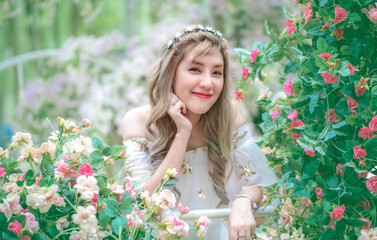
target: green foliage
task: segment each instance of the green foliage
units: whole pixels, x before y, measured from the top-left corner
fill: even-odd
[[[254,50],[236,49],[243,67],[250,69],[246,81],[241,77],[237,86],[244,86],[249,80],[257,77],[263,81],[263,69],[268,65],[275,62],[284,62],[284,72],[280,80],[286,95],[278,94],[256,102],[263,110],[261,128],[264,135],[258,142],[271,153],[267,156],[270,161],[270,166],[274,166],[282,179],[277,185],[269,188],[269,198],[282,202],[276,210],[280,215],[269,226],[284,225],[278,229],[279,234],[291,234],[300,230],[306,239],[346,239],[356,239],[365,223],[358,218],[366,218],[374,229],[377,225],[376,190],[367,187],[366,181],[377,181],[371,174],[375,174],[377,155],[375,147],[377,143],[376,133],[377,112],[376,103],[376,69],[377,23],[367,17],[366,11],[377,1],[345,1],[311,0],[302,5],[302,15],[297,17],[285,12],[288,26],[280,36],[268,28],[268,22],[264,23],[272,42],[264,44],[256,44],[259,51],[255,61],[251,61]],[[332,214],[343,207],[346,209],[338,220]],[[339,9],[348,13],[341,16],[336,16]],[[288,215],[294,221],[284,222]],[[298,115],[293,116],[294,110]]]

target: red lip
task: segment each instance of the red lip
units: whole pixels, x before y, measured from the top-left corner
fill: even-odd
[[[197,97],[201,98],[208,99],[213,95],[209,94],[206,94],[197,92],[193,92],[193,95],[194,93]]]

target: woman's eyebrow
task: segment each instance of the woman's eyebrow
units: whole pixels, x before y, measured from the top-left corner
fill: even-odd
[[[192,64],[200,65],[203,66],[204,64],[195,60],[194,61],[193,59]],[[217,64],[214,65],[215,68],[219,67],[223,67],[223,64],[221,63]]]

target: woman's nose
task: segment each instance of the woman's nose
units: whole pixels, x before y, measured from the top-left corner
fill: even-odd
[[[212,80],[211,75],[206,73],[206,74],[203,75],[201,80],[200,82],[200,86],[203,88],[208,89],[212,87]]]

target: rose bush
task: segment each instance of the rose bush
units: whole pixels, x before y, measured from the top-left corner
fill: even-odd
[[[251,79],[259,78],[258,82],[264,89],[257,102],[263,111],[261,127],[263,134],[259,141],[267,155],[271,165],[282,179],[277,185],[267,190],[268,197],[266,203],[276,207],[276,214],[262,229],[273,239],[373,239],[377,237],[377,186],[376,173],[377,151],[376,147],[377,115],[377,40],[376,1],[320,0],[301,1],[294,0],[301,5],[301,14],[284,13],[288,19],[286,29],[280,34],[273,33],[266,21],[265,28],[272,41],[265,44],[258,43],[249,51],[245,49],[236,49],[244,69],[237,86],[236,97],[240,100],[238,93],[245,93],[244,89]],[[284,68],[279,80],[283,91],[275,94],[266,94],[266,89],[264,68],[274,62],[281,62]]]
[[[91,138],[82,135],[83,129],[91,126],[90,121],[84,118],[79,127],[73,122],[58,117],[58,129],[53,131],[47,141],[37,148],[33,145],[32,136],[28,133],[17,133],[12,137],[12,142],[7,149],[0,149],[0,238],[9,240],[16,239],[39,239],[43,240],[54,239],[84,240],[91,239],[151,239],[158,236],[164,239],[179,239],[187,236],[190,226],[179,217],[190,212],[180,203],[174,216],[166,216],[160,224],[158,218],[160,212],[167,209],[175,209],[177,205],[175,194],[170,190],[178,180],[176,169],[169,169],[156,191],[150,195],[148,191],[136,194],[130,181],[119,176],[124,173],[124,168],[119,171],[116,177],[110,179],[102,169],[109,164],[113,164],[117,161],[127,161],[124,146],[105,146],[100,139],[95,137]],[[210,221],[206,221],[199,229],[193,224],[192,228],[198,229],[200,237],[204,237]],[[202,225],[202,217],[198,221]],[[17,154],[19,148],[21,155]]]

